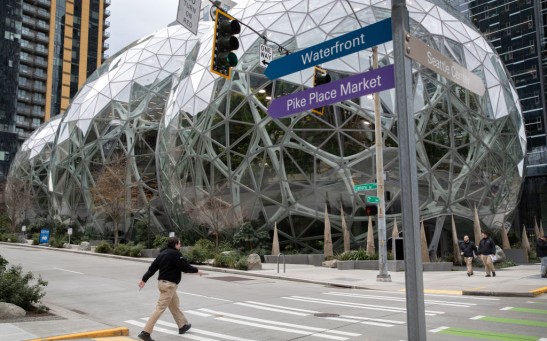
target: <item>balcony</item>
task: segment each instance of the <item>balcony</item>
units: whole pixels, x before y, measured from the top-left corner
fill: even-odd
[[[50,15],[49,11],[42,9],[38,9],[37,14],[38,17],[42,19],[50,19]]]
[[[38,55],[47,56],[49,51],[47,49],[38,47],[35,49],[35,53]]]
[[[49,32],[49,28],[50,28],[49,24],[46,23],[42,21],[38,21],[37,25],[36,25],[38,29],[40,29],[44,31]]]
[[[46,65],[48,65],[46,61],[38,59],[36,60],[35,60],[34,64],[39,66],[46,67],[48,66]]]
[[[51,1],[49,0],[37,0],[36,3],[41,6],[49,9],[51,6]]]
[[[111,12],[110,10],[106,10],[105,8],[104,14],[105,18],[110,17],[111,13]]]
[[[34,79],[45,80],[47,80],[47,75],[46,73],[38,72],[34,72],[32,75]]]
[[[108,43],[104,43],[103,46],[103,50],[105,51],[109,49],[109,44]]]
[[[23,4],[22,9],[24,14],[30,14],[35,15],[37,12],[37,8],[34,6],[27,4]]]
[[[108,32],[104,32],[103,36],[103,40],[105,40],[109,38],[110,38],[110,33]]]
[[[49,40],[48,36],[40,34],[37,34],[35,37],[36,40],[40,42],[48,43],[49,41]]]
[[[32,91],[33,88],[31,83],[30,82],[26,82],[24,83],[20,83],[18,84],[18,88]]]
[[[35,44],[23,40],[22,42],[21,40],[21,49],[22,51],[34,53],[35,45]]]
[[[31,103],[32,103],[32,101],[31,97],[27,95],[25,96],[18,94],[17,97],[18,101],[22,102]]]
[[[46,88],[45,86],[41,86],[35,85],[31,88],[35,91],[40,93],[44,93],[46,92]]]
[[[24,26],[31,27],[35,27],[36,25],[36,20],[27,16],[23,16],[22,22],[26,25]]]
[[[104,23],[104,27],[105,29],[110,27],[110,22],[105,20]]]
[[[105,7],[112,5],[111,4],[111,0],[105,0]]]
[[[32,39],[33,40],[35,39],[36,35],[34,32],[28,29],[23,28],[21,33],[23,37]]]

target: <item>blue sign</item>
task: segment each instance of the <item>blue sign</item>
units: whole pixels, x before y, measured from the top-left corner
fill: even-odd
[[[390,89],[395,87],[394,72],[394,67],[392,64],[387,66],[351,76],[340,80],[274,99],[268,108],[268,114],[274,118],[279,118],[312,109],[355,98]]]
[[[315,45],[300,51],[272,61],[265,70],[264,74],[271,80],[317,65],[381,44],[392,40],[392,22],[391,17],[343,35]]]
[[[49,229],[41,229],[40,234],[39,240],[39,244],[41,244],[45,243],[45,244],[49,243],[50,232]]]

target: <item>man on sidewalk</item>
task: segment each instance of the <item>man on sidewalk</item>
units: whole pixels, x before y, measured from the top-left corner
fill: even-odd
[[[464,242],[460,244],[461,255],[463,256],[467,266],[467,274],[469,277],[474,274],[473,271],[473,263],[472,265],[473,260],[478,252],[477,247],[476,247],[474,242],[470,241],[468,235],[464,235]]]
[[[536,242],[536,249],[537,255],[541,260],[541,277],[543,278],[547,278],[547,236],[544,235],[539,238]]]
[[[162,251],[153,262],[138,284],[139,288],[143,288],[148,279],[152,276],[159,270],[158,281],[158,287],[160,294],[156,308],[148,320],[143,330],[138,336],[141,340],[148,341],[155,341],[150,337],[155,324],[167,307],[169,308],[179,328],[179,334],[183,334],[189,330],[191,326],[179,307],[179,299],[176,291],[178,284],[181,280],[181,272],[190,273],[196,273],[201,276],[203,272],[189,264],[182,256],[179,250],[181,246],[179,239],[176,237],[169,237],[167,243],[167,248]]]
[[[496,249],[494,241],[489,237],[486,231],[481,231],[482,238],[479,244],[478,253],[484,265],[486,273],[486,277],[491,277],[490,273],[492,273],[493,278],[496,276],[495,269],[493,262],[493,258],[496,254]]]

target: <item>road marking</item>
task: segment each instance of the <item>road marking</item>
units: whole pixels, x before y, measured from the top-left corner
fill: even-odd
[[[184,313],[192,314],[204,317],[208,317],[212,316],[212,315],[204,313],[199,312],[192,310],[185,310]]]
[[[435,333],[442,331],[451,327],[443,326],[442,326],[440,327],[439,327],[435,329],[430,330],[430,332]]]
[[[374,321],[379,322],[394,324],[400,325],[404,325],[406,323],[404,322],[392,320],[382,319],[370,318],[358,316],[345,315],[341,315],[341,317],[353,319],[358,320]]]
[[[195,294],[186,292],[178,291],[176,292],[182,294],[187,295],[201,297],[211,299],[223,301],[228,302],[233,302],[233,301],[225,299],[210,296]]]
[[[514,309],[513,308],[513,307],[505,307],[503,308],[499,309],[503,311]]]
[[[547,310],[543,309],[526,308],[512,307],[508,307],[506,308],[511,308],[507,310],[509,310],[517,312],[522,312],[538,314],[547,314]],[[505,307],[504,309],[501,310],[505,310]]]
[[[207,312],[219,317],[216,319],[221,319],[225,316],[238,319],[245,320],[278,326],[297,328],[309,331],[342,335],[347,336],[360,336],[361,334],[345,332],[336,330],[331,330],[327,329],[294,324],[262,319],[235,314],[227,313],[219,311],[212,310],[204,308],[201,308],[198,310]],[[267,326],[262,324],[261,326]],[[316,334],[313,335],[317,336]],[[309,332],[306,333],[309,334]]]
[[[300,316],[309,316],[309,314],[291,311],[280,309],[262,306],[246,303],[240,302],[236,302],[235,305],[239,305],[253,308],[263,310],[278,312],[288,314]]]
[[[481,300],[494,301],[498,301],[501,299],[497,298],[486,297],[472,296],[462,296],[457,298],[460,300]],[[401,289],[399,292],[393,291],[388,291],[376,290],[373,292],[378,293],[402,294],[406,294],[405,289]],[[449,297],[453,298],[455,296],[453,295],[447,295],[437,294],[423,293],[428,296],[441,297]],[[475,290],[476,288],[472,289],[468,289],[471,290]]]
[[[236,337],[230,335],[222,334],[214,332],[210,332],[205,330],[195,328],[191,328],[191,332],[219,338],[224,339],[236,341],[253,341],[253,340]],[[167,326],[178,329],[178,327],[176,324],[159,320],[158,320],[157,324],[161,324],[162,325]],[[147,318],[143,318],[143,320],[147,320]]]
[[[469,319],[473,320],[479,320],[485,317],[486,316],[479,315],[471,318]]]
[[[355,323],[359,323],[367,325],[371,325],[385,327],[391,327],[395,326],[393,324],[389,324],[377,322],[369,321],[360,321],[351,319],[336,317],[329,317],[325,319],[345,322]]]
[[[460,290],[447,290],[429,289],[424,289],[424,293],[439,294],[458,295],[462,295],[462,291]]]
[[[309,310],[296,308],[289,307],[285,306],[269,304],[264,303],[260,302],[252,301],[246,301],[246,303],[251,303],[253,304],[265,306],[277,308],[290,310],[294,311],[303,312],[307,313],[312,314],[318,313],[318,311]]]
[[[465,329],[461,328],[443,327],[438,328],[433,330],[440,329],[437,332],[440,334],[468,337],[469,338],[474,338],[494,340],[503,341],[538,341],[538,336],[531,336],[515,334],[500,333],[496,332],[491,332],[480,330]]]
[[[497,317],[483,316],[479,316],[470,319],[474,319],[484,321],[495,322],[509,324],[523,325],[536,327],[540,327],[547,328],[547,322],[519,319],[514,319]]]
[[[73,273],[78,274],[79,274],[83,275],[84,273],[79,272],[65,269],[53,267],[55,268],[52,269],[57,270]]]
[[[406,308],[393,307],[389,307],[359,303],[356,303],[340,301],[322,299],[298,296],[292,296],[288,297],[282,297],[283,299],[287,299],[312,303],[332,305],[357,308],[372,310],[378,310],[383,311],[404,313],[406,312]],[[425,316],[434,316],[440,314],[444,314],[444,312],[427,310],[425,312]]]
[[[346,297],[362,298],[371,299],[375,299],[387,301],[394,301],[405,302],[406,298],[401,297],[379,296],[371,295],[357,294],[334,292],[323,293],[323,294],[330,295]],[[451,306],[458,307],[468,307],[475,306],[478,304],[474,303],[462,302],[446,301],[428,300],[423,301],[428,304],[441,305]]]
[[[184,337],[189,339],[201,341],[219,341],[219,340],[207,338],[202,337],[190,334],[190,332],[189,332],[185,334],[184,333]],[[154,329],[155,332],[162,332],[168,334],[175,335],[179,336],[178,331],[178,330],[174,331],[169,329],[166,329],[161,327],[155,326]],[[145,327],[145,323],[133,320],[128,320],[124,322],[130,324],[141,327]],[[192,331],[193,333],[193,328]]]

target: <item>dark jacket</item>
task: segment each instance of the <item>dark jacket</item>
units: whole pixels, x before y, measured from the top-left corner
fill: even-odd
[[[547,257],[547,241],[546,241],[542,239],[538,239],[536,243],[536,248],[537,256],[540,258]]]
[[[474,253],[478,254],[478,250],[473,241],[469,241],[466,243],[467,242],[462,242],[460,245],[460,249],[463,254],[464,257],[472,257],[474,256],[473,252]]]
[[[481,255],[492,255],[496,254],[496,249],[494,241],[489,237],[481,239],[478,249],[478,254]]]
[[[183,258],[181,253],[176,248],[167,248],[158,255],[142,278],[143,281],[145,282],[159,270],[158,280],[164,280],[178,284],[181,280],[181,272],[190,273],[197,273],[198,269],[191,265]]]

